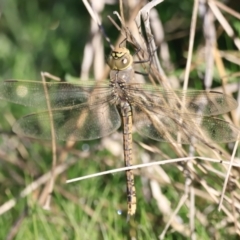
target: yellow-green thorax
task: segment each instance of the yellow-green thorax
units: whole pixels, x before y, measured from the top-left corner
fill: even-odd
[[[118,71],[124,70],[131,66],[133,62],[133,60],[132,56],[127,48],[121,47],[122,48],[118,47],[120,48],[116,48],[113,50],[108,58],[108,63],[109,67],[113,70],[120,70]]]

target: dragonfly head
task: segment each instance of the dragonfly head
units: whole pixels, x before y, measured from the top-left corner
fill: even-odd
[[[128,49],[123,47],[118,47],[113,50],[108,58],[108,64],[112,70],[118,70],[120,71],[126,69],[131,66],[133,62],[133,58]]]

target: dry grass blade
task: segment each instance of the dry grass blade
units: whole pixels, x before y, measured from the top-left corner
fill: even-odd
[[[19,198],[24,198],[37,189],[43,184],[47,183],[52,177],[52,171],[49,171],[49,172],[43,175],[36,180],[34,181],[21,191],[19,195]],[[75,164],[77,160],[75,159],[73,159],[65,163],[56,166],[55,171],[55,175],[58,175],[66,171],[70,166]],[[13,199],[12,199],[6,202],[0,206],[0,215],[1,215],[8,211],[16,205],[18,200],[17,198]]]
[[[187,61],[186,68],[185,72],[184,81],[183,89],[186,90],[188,87],[188,85],[190,70],[192,60],[192,56],[194,41],[195,34],[196,28],[197,19],[198,7],[199,2],[198,0],[194,0],[194,4],[192,16],[190,31],[189,45]]]
[[[188,161],[193,159],[194,157],[185,157],[183,158],[171,159],[167,160],[163,160],[155,162],[146,163],[142,164],[137,164],[133,166],[125,167],[114,169],[108,171],[100,172],[92,174],[85,176],[80,177],[67,180],[66,183],[70,183],[96,177],[119,172],[128,170],[132,170],[142,168],[144,168],[157,165],[163,165],[173,163]],[[208,158],[204,157],[195,157],[201,160],[209,162],[218,163],[226,165],[230,165],[236,167],[240,167],[240,163],[229,163],[229,161],[220,159],[222,160]]]
[[[236,153],[239,142],[240,141],[236,141],[236,143],[235,143],[233,151],[230,162],[226,175],[225,180],[222,191],[220,200],[218,209],[220,212],[224,196],[226,190],[227,184],[229,180],[230,173],[232,168],[232,165],[231,164],[233,163]]]
[[[57,155],[56,148],[57,150],[56,141],[55,127],[54,125],[52,113],[52,108],[48,91],[46,84],[46,80],[45,77],[48,77],[52,79],[53,80],[57,79],[59,81],[60,79],[53,76],[48,73],[43,73],[42,71],[41,75],[44,88],[45,97],[46,99],[49,116],[49,120],[51,125],[51,132],[52,152],[52,164],[51,173],[52,175],[44,191],[42,191],[42,193],[39,199],[39,203],[42,205],[44,209],[50,209],[51,200],[51,196],[54,188],[55,178],[55,171],[57,164]]]
[[[237,36],[236,38],[233,29],[226,19],[225,18],[219,9],[215,4],[216,3],[211,1],[208,3],[215,16],[221,24],[224,29],[228,35],[229,37],[233,38],[233,40],[235,44],[238,49],[239,51],[240,49],[240,40]]]

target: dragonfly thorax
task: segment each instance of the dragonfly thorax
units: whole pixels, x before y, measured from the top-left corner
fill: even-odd
[[[119,106],[122,102],[126,102],[128,100],[127,93],[125,87],[125,82],[113,81],[111,81],[112,93],[113,97],[114,95],[115,104],[119,104]]]
[[[120,71],[121,70],[111,70],[110,73],[110,85],[112,88],[112,93],[117,104],[119,104],[122,102],[128,102],[129,100],[128,90],[130,82],[133,82],[134,80],[134,70],[131,65],[128,68]]]
[[[126,69],[132,66],[133,60],[132,56],[127,48],[122,47],[120,48],[116,48],[113,50],[108,58],[108,63],[109,67],[113,70],[116,70],[121,71]]]

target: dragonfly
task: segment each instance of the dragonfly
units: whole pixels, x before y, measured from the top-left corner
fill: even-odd
[[[238,105],[234,98],[223,93],[212,91],[203,91],[191,90],[187,91],[177,90],[170,90],[149,84],[140,84],[135,79],[133,56],[126,47],[116,47],[109,56],[108,61],[111,70],[109,80],[100,82],[88,81],[79,83],[55,82],[41,82],[29,80],[7,80],[0,82],[0,99],[39,109],[39,111],[22,117],[13,125],[13,130],[16,134],[32,138],[45,139],[52,139],[51,128],[54,128],[54,139],[59,140],[71,140],[78,141],[98,139],[106,136],[116,131],[122,124],[124,161],[127,167],[133,165],[132,138],[132,123],[136,128],[138,133],[146,137],[159,141],[185,144],[202,143],[210,146],[211,141],[218,142],[232,142],[238,139],[240,131],[237,127],[228,122],[216,117],[216,115],[223,114],[235,109]],[[134,175],[132,170],[126,170],[127,198],[127,213],[129,217],[135,214],[137,206],[136,190],[134,182]],[[52,109],[49,115],[49,105]]]

